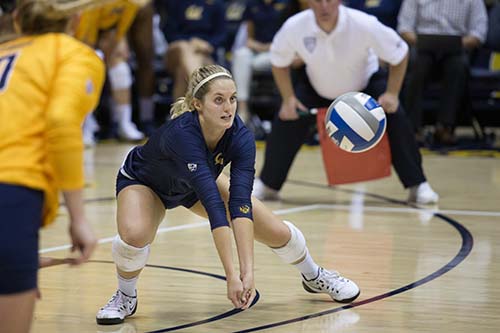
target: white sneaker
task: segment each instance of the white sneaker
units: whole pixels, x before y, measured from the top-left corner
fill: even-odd
[[[428,182],[424,182],[420,184],[412,187],[411,187],[409,191],[408,202],[411,203],[422,204],[424,205],[429,204],[433,204],[437,203],[439,199],[439,195],[431,188]]]
[[[97,324],[104,325],[108,325],[119,324],[123,322],[125,318],[132,315],[136,312],[137,306],[137,296],[132,297],[126,295],[118,289],[105,306],[101,308],[98,312],[96,316],[96,320]]]
[[[118,131],[118,135],[121,139],[129,141],[138,141],[144,139],[144,134],[138,130],[135,124],[129,121],[125,122],[123,122],[119,124]]]
[[[302,284],[305,290],[311,293],[326,293],[335,301],[343,303],[349,303],[356,299],[360,293],[359,287],[352,281],[339,275],[338,272],[333,271],[331,272],[321,267],[320,266],[316,279],[308,280],[302,275]]]
[[[261,200],[275,201],[280,200],[280,196],[278,191],[271,188],[265,185],[260,179],[261,178],[256,178],[254,182],[253,188],[252,195],[258,199]]]

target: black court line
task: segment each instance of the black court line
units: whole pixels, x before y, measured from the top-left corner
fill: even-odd
[[[457,266],[469,255],[473,247],[473,236],[465,227],[456,221],[440,213],[434,213],[434,216],[449,224],[457,230],[460,235],[462,240],[462,244],[457,254],[446,264],[436,271],[421,279],[394,290],[388,292],[371,298],[356,302],[340,307],[311,314],[277,322],[237,331],[232,333],[240,333],[253,332],[273,328],[314,318],[358,307],[367,304],[382,300],[402,293],[420,286],[433,280],[443,275]],[[326,189],[337,190],[353,193],[360,193],[360,191],[336,188],[321,184],[289,180],[290,183],[312,187],[318,187]],[[377,194],[362,192],[366,195],[386,201],[407,205],[404,201],[388,198]]]
[[[184,324],[146,332],[147,333],[156,333],[169,332],[201,325],[212,322],[220,320],[237,314],[245,310],[235,308],[228,311],[205,319],[189,323]],[[210,277],[221,280],[226,281],[225,277],[221,275],[195,270],[168,266],[147,264],[146,267],[165,269],[183,272],[196,274]],[[256,289],[256,295],[250,307],[253,307],[257,303],[260,298],[260,293]],[[88,262],[100,263],[113,264],[115,263],[111,261],[95,260],[91,260]]]

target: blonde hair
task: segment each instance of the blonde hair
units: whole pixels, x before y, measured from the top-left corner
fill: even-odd
[[[231,73],[226,69],[219,65],[206,65],[195,70],[191,75],[189,81],[186,95],[177,99],[172,105],[170,110],[171,118],[173,119],[186,112],[193,111],[192,103],[194,98],[201,100],[209,90],[211,82],[218,78],[226,78],[232,79]]]

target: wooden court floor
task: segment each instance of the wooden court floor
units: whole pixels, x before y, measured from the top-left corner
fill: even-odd
[[[116,289],[116,278],[110,252],[110,240],[115,234],[114,177],[124,155],[131,147],[127,145],[105,144],[86,151],[86,172],[89,185],[86,191],[88,217],[100,239],[100,244],[93,257],[93,261],[76,268],[60,265],[42,269],[39,276],[42,298],[37,304],[32,331],[41,333],[74,332],[273,332],[498,332],[500,328],[500,160],[495,158],[436,156],[426,155],[424,161],[427,177],[441,197],[439,206],[422,209],[403,204],[406,194],[395,175],[377,181],[327,188],[319,150],[315,148],[303,149],[298,156],[283,192],[283,201],[268,204],[276,213],[299,226],[307,238],[310,251],[318,263],[327,268],[335,269],[357,282],[361,289],[361,295],[356,302],[348,306],[330,301],[326,295],[307,294],[302,288],[299,273],[292,267],[284,264],[268,249],[260,244],[255,247],[255,264],[256,284],[260,297],[252,308],[243,312],[234,311],[225,296],[226,288],[222,269],[215,251],[207,222],[180,208],[168,212],[154,243],[148,266],[140,277],[138,288],[139,301],[137,313],[124,324],[115,326],[98,326],[95,322],[96,310],[106,302]],[[67,217],[62,208],[57,222],[41,232],[41,255],[56,258],[68,257]],[[257,170],[261,163],[263,150],[259,148]]]

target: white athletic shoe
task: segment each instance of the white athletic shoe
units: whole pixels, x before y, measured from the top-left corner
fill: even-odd
[[[275,201],[280,200],[280,196],[278,191],[273,189],[272,189],[264,184],[260,179],[261,178],[256,178],[254,182],[252,194],[255,197],[260,200]]]
[[[105,306],[101,308],[98,312],[96,316],[96,320],[97,324],[104,325],[110,325],[123,323],[124,319],[129,316],[133,315],[136,311],[137,307],[137,296],[132,297],[126,295],[118,289]]]
[[[333,271],[331,272],[321,267],[319,267],[318,276],[311,280],[307,280],[302,274],[302,284],[305,290],[311,293],[326,293],[335,301],[343,303],[349,303],[356,299],[360,293],[359,287],[352,281],[339,275],[338,272]]]
[[[433,204],[437,203],[439,199],[439,195],[431,188],[428,182],[424,182],[420,184],[412,187],[411,187],[409,191],[408,202],[410,203],[423,204],[421,205]]]
[[[118,129],[118,135],[122,140],[133,141],[138,141],[144,139],[144,134],[138,130],[135,124],[129,121],[127,121],[119,124]]]

